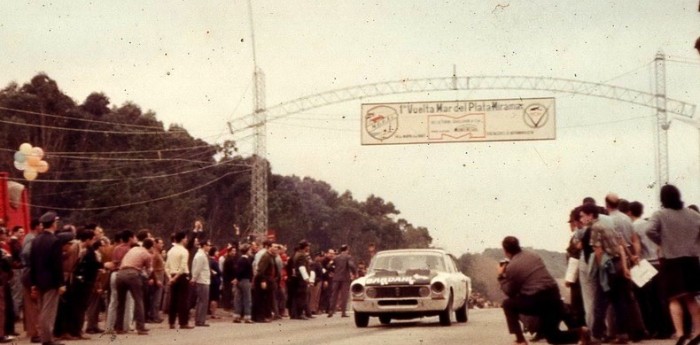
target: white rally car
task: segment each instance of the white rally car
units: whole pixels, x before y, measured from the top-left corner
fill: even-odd
[[[372,259],[366,276],[354,280],[351,284],[352,305],[354,313],[356,327],[367,327],[370,317],[377,316],[382,324],[389,324],[392,319],[408,319],[438,315],[441,325],[449,326],[451,322],[451,315],[454,311],[456,322],[468,322],[468,300],[471,293],[471,279],[459,271],[455,258],[441,249],[403,249],[401,250],[390,250],[378,252]]]

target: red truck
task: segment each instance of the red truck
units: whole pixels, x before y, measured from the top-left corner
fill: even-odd
[[[8,180],[9,173],[0,172],[0,218],[4,220],[6,224],[6,228],[9,230],[18,225],[23,227],[25,231],[29,231],[30,221],[29,204],[29,197],[27,189],[23,184]]]

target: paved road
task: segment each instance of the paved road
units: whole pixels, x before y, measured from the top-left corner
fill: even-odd
[[[498,309],[486,309],[484,310],[470,310],[469,322],[465,324],[454,323],[449,327],[439,326],[437,317],[426,318],[413,321],[394,321],[388,326],[381,325],[376,318],[372,318],[368,327],[361,329],[355,327],[352,318],[341,318],[337,315],[330,319],[323,315],[307,321],[289,320],[264,324],[233,324],[230,316],[219,320],[210,320],[211,327],[188,330],[170,330],[165,323],[157,325],[149,325],[152,335],[140,336],[134,334],[114,336],[105,335],[88,340],[64,342],[68,345],[117,345],[121,344],[158,345],[196,344],[201,345],[229,345],[234,344],[257,345],[324,345],[328,344],[335,345],[409,345],[496,344],[511,345],[513,340],[507,333],[502,311]],[[638,343],[642,345],[672,345],[672,341],[650,341]],[[30,344],[26,339],[19,339],[18,344]]]

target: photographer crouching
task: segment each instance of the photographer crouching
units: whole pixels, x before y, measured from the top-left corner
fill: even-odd
[[[520,314],[538,316],[540,320],[540,326],[539,331],[550,344],[574,344],[580,340],[579,344],[590,344],[590,331],[584,327],[573,330],[563,331],[559,329],[559,325],[565,315],[565,308],[556,282],[546,268],[541,258],[533,252],[522,250],[516,237],[508,236],[501,242],[507,260],[501,261],[498,268],[498,280],[502,290],[507,296],[502,305],[510,333],[516,336],[515,344],[522,345],[527,344],[519,320]]]

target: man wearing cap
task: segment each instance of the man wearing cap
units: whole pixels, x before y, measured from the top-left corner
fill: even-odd
[[[39,305],[39,331],[42,345],[60,345],[53,338],[53,328],[55,323],[59,297],[66,289],[64,283],[62,265],[62,249],[58,239],[54,234],[57,228],[57,222],[58,218],[55,212],[47,212],[38,219],[43,224],[43,231],[32,241],[30,259],[30,278],[32,294],[38,295]]]

